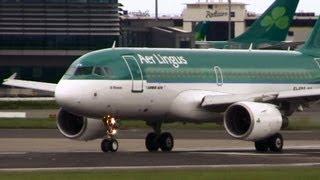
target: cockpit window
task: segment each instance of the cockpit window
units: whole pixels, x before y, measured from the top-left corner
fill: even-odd
[[[75,72],[74,75],[91,75],[93,70],[93,67],[78,67]]]
[[[105,75],[104,70],[100,67],[95,67],[94,72],[95,75],[104,76]]]
[[[104,70],[107,76],[108,76],[112,75],[112,71],[111,68],[107,67],[104,67]]]

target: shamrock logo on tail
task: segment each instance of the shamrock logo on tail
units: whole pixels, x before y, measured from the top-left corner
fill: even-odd
[[[271,15],[265,17],[261,22],[261,26],[267,28],[266,31],[268,31],[274,26],[275,26],[280,29],[284,30],[285,29],[289,26],[289,17],[284,15],[286,14],[286,8],[284,7],[277,7],[272,11]]]

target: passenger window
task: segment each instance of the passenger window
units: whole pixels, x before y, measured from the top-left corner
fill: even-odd
[[[82,75],[91,75],[92,73],[93,67],[78,67],[76,70],[75,75],[79,75],[77,76]]]

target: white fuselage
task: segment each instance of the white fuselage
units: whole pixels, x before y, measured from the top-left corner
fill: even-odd
[[[87,117],[100,119],[108,115],[118,116],[124,119],[160,120],[167,119],[170,121],[179,121],[189,117],[188,121],[199,122],[207,121],[211,121],[215,122],[221,120],[221,113],[217,113],[210,111],[203,110],[199,106],[203,97],[207,95],[242,94],[266,93],[290,90],[301,87],[308,88],[319,88],[319,85],[283,84],[228,84],[202,83],[151,83],[143,82],[143,92],[132,92],[133,84],[131,80],[119,80],[115,81],[111,80],[61,80],[56,89],[56,100],[63,108],[73,113]],[[184,103],[184,96],[179,99],[179,95],[186,92],[193,92],[197,95],[188,100]]]

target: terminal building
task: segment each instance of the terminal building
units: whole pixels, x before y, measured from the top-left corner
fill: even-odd
[[[32,80],[38,80],[50,82],[57,82],[61,77],[68,67],[76,58],[89,51],[104,48],[111,47],[114,41],[118,41],[120,36],[119,7],[118,0],[0,0],[0,78],[2,79],[7,77],[16,71],[21,78]]]
[[[203,2],[197,1],[199,2],[186,4],[186,9],[182,12],[183,24],[183,29],[187,31],[193,31],[198,22],[204,21],[209,23],[209,27],[208,31],[210,32],[209,37],[208,35],[207,40],[218,41],[223,41],[228,39],[228,31],[229,9],[229,4],[220,0],[218,2],[212,1],[208,1]],[[231,7],[231,37],[237,36],[241,34],[245,31],[246,27],[246,16],[247,18],[246,4],[242,3],[238,3],[234,2]]]
[[[223,41],[228,40],[228,31],[229,9],[229,3],[225,0],[198,0],[194,3],[190,3],[186,4],[186,7],[182,13],[183,27],[184,31],[193,31],[197,23],[205,21],[209,24],[208,33],[206,40],[211,41]],[[258,15],[257,14],[248,12],[244,3],[233,2],[231,5],[231,36],[232,38],[240,35],[248,29],[253,23],[257,19]],[[318,18],[315,15],[315,13],[301,13],[297,12],[292,25],[289,31],[287,40],[300,42],[305,40],[308,36]]]

